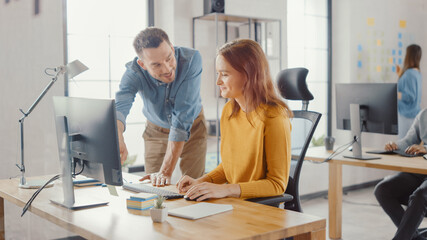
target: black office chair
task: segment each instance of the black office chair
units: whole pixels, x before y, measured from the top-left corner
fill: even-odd
[[[309,101],[315,98],[314,97],[307,88],[306,79],[309,70],[303,68],[294,68],[281,71],[278,76],[278,86],[281,96],[288,100],[302,100],[302,110],[293,111],[294,115],[292,122],[292,156],[291,167],[286,192],[282,195],[270,197],[246,199],[249,201],[260,203],[266,205],[278,207],[280,203],[284,203],[284,208],[290,210],[302,212],[299,194],[299,182],[302,166],[306,152],[309,146],[315,130],[320,120],[322,114],[307,110]],[[302,127],[302,129],[297,128]]]

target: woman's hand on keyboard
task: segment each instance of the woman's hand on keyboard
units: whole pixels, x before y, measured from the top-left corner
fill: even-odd
[[[240,186],[237,184],[216,184],[207,182],[203,182],[203,183],[196,184],[191,187],[186,193],[186,196],[191,199],[191,200],[196,199],[196,201],[201,201],[214,198],[235,197],[240,197],[241,191]]]
[[[200,182],[196,179],[190,177],[186,175],[185,175],[181,177],[181,178],[176,185],[179,191],[184,193],[188,191],[192,186],[199,183]]]

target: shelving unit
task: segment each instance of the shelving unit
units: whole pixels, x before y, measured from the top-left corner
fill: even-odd
[[[197,49],[201,53],[204,63],[204,71],[209,71],[213,70],[212,74],[208,74],[207,78],[203,79],[202,84],[211,84],[214,90],[212,100],[216,100],[215,126],[216,152],[217,164],[220,164],[220,145],[219,126],[219,120],[222,107],[227,101],[220,96],[218,87],[216,85],[215,61],[212,67],[209,63],[216,57],[216,50],[223,44],[229,41],[240,38],[248,38],[257,41],[263,49],[269,61],[271,73],[273,77],[281,70],[282,62],[281,54],[282,50],[281,35],[281,20],[277,19],[259,18],[241,16],[229,15],[222,13],[211,13],[209,14],[193,18],[193,48]],[[211,109],[205,109],[206,114]],[[211,36],[215,36],[213,42]]]

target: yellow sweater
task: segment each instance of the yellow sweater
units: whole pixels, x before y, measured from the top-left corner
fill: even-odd
[[[278,107],[266,106],[261,106],[257,109],[266,109],[269,116],[258,115],[254,110],[251,114],[253,127],[246,117],[246,113],[240,110],[237,115],[229,119],[233,106],[233,102],[228,102],[225,106],[222,113],[220,125],[221,127],[221,158],[222,162],[212,171],[208,175],[213,183],[222,183],[239,184],[241,189],[241,198],[247,198],[273,196],[281,194],[285,192],[288,179],[291,159],[291,126],[289,118],[278,111]],[[258,111],[262,113],[266,111]]]

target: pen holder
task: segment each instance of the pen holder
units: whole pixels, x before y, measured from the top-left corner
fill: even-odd
[[[150,209],[150,213],[152,221],[155,222],[160,223],[165,221],[168,215],[168,209],[165,205],[163,208],[154,208],[154,207]]]

